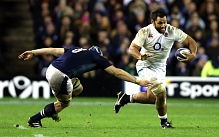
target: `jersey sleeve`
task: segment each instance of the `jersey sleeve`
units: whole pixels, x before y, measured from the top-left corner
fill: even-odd
[[[181,43],[186,39],[187,35],[186,33],[181,30],[177,28],[175,28],[175,40],[180,43]]]
[[[146,28],[141,28],[136,35],[132,42],[141,47],[143,47],[143,46],[146,41],[147,36],[148,32],[148,29]]]
[[[103,70],[112,65],[107,59],[97,54],[96,55],[95,59],[98,66],[98,68],[103,69]]]
[[[70,49],[65,48],[64,49],[64,53],[65,53]]]

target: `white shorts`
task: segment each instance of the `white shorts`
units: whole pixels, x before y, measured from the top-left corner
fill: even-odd
[[[50,65],[47,70],[46,73],[46,78],[48,81],[51,87],[52,91],[54,95],[62,94],[69,95],[72,93],[73,89],[73,87],[72,80],[65,74],[51,65]]]
[[[139,77],[142,78],[149,80],[151,80],[153,78],[157,78],[157,80],[160,84],[160,82],[164,84],[165,87],[166,84],[166,67],[164,66],[158,66],[154,67],[156,66],[150,67],[152,66],[147,67],[142,65],[143,66],[139,65],[136,65],[136,69]]]

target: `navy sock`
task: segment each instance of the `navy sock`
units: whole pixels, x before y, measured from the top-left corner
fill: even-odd
[[[57,114],[55,110],[54,103],[49,103],[51,104],[46,105],[43,110],[42,110],[36,114],[31,117],[31,120],[36,121],[38,121],[46,117],[50,117],[54,114]]]
[[[30,119],[34,121],[38,121],[42,119],[43,118],[40,113],[39,111],[37,114],[33,115]]]

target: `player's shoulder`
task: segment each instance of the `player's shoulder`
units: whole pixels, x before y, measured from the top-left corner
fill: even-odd
[[[182,30],[169,24],[167,24],[166,29],[167,32],[179,31],[183,31]]]
[[[153,24],[150,24],[146,26],[141,28],[142,31],[147,31],[153,28]]]
[[[166,25],[166,30],[169,31],[175,31],[177,28],[169,24]]]
[[[149,33],[150,29],[152,28],[152,24],[149,25],[144,27],[143,27],[138,31],[140,34],[145,35],[148,33]]]

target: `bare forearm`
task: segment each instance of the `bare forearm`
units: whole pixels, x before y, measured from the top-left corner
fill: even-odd
[[[112,65],[108,67],[104,70],[106,71],[110,74],[114,75],[116,77],[125,81],[131,82],[137,84],[141,86],[150,86],[152,83],[145,79],[138,79],[127,72],[121,69],[117,68],[116,68]]]
[[[197,49],[197,44],[193,39],[189,42],[189,46],[188,44],[190,51],[191,49],[192,54],[196,55]]]
[[[32,51],[35,56],[40,55],[51,54],[52,48],[40,48],[42,49],[38,49],[32,50]]]
[[[129,48],[129,53],[135,58],[139,60],[141,59],[141,55],[139,51],[140,48],[135,44],[133,43],[132,42]]]
[[[64,49],[62,48],[40,48],[42,49],[38,49],[32,50],[32,52],[35,56],[38,55],[49,55],[47,54],[53,55],[57,57],[61,56],[64,52]]]
[[[131,75],[127,72],[121,69],[117,69],[117,73],[115,73],[115,76],[120,79],[130,82],[137,84],[139,84],[140,81],[135,78],[135,77]]]
[[[187,45],[189,48],[191,52],[191,54],[196,55],[197,49],[197,44],[193,38],[188,35],[186,39],[182,44],[185,45]]]

